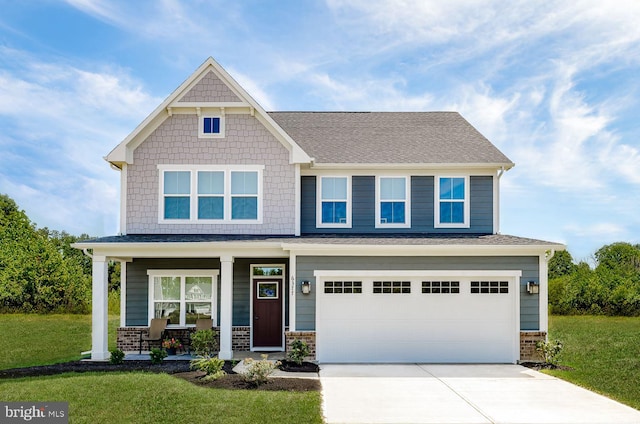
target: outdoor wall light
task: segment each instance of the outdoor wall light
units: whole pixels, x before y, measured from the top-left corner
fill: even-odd
[[[530,294],[538,294],[539,292],[539,283],[533,281],[529,281],[528,283],[527,281],[527,292]]]
[[[310,293],[311,291],[311,285],[310,281],[302,281],[301,286],[301,292],[306,295]]]

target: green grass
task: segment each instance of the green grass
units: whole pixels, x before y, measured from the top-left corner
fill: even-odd
[[[204,388],[165,374],[137,373],[91,373],[79,375],[68,374],[56,376],[0,381],[0,398],[4,401],[69,401],[70,423],[196,423],[213,422],[236,423],[321,423],[320,392],[297,392],[242,390],[228,390]]]
[[[0,314],[0,328],[1,333],[11,337],[11,344],[10,349],[5,349],[0,357],[0,369],[4,369],[56,363],[80,359],[83,351],[91,350],[91,315],[68,315],[56,314],[48,315],[26,314]],[[109,316],[109,349],[115,348],[115,331],[119,323],[119,316]]]
[[[548,373],[610,397],[640,410],[640,317],[573,316],[550,316],[549,340],[559,339],[564,345],[560,364],[572,367],[574,371],[548,371]]]

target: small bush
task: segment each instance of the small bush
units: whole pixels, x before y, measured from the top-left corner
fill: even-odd
[[[115,365],[120,364],[124,362],[125,353],[121,350],[117,348],[110,351],[110,363]]]
[[[289,359],[299,365],[301,365],[304,360],[310,353],[310,349],[306,342],[301,340],[297,339],[292,342],[290,352],[289,350],[288,357]]]
[[[196,355],[205,357],[213,355],[214,353],[218,351],[217,340],[217,333],[212,329],[207,329],[205,330],[199,330],[195,332],[191,335],[191,349]]]
[[[166,356],[167,356],[167,352],[165,350],[157,348],[152,348],[150,352],[150,359],[152,364],[161,364]]]
[[[279,361],[273,362],[268,360],[268,355],[262,355],[262,360],[256,361],[250,358],[245,359],[243,362],[247,367],[246,371],[242,375],[243,379],[248,383],[257,387],[267,382],[269,377],[277,367],[279,367],[281,363]]]
[[[204,372],[207,374],[203,378],[204,381],[210,381],[215,380],[227,374],[222,368],[224,367],[225,361],[216,357],[202,356],[202,357],[195,359],[190,362],[190,368],[199,370]]]
[[[545,362],[549,364],[556,365],[559,361],[559,356],[563,348],[563,344],[558,340],[553,342],[539,341],[536,344],[536,350],[542,357]]]

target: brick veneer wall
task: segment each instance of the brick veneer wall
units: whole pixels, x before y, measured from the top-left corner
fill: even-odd
[[[299,339],[305,342],[309,346],[310,350],[310,355],[307,359],[315,359],[316,355],[316,333],[312,331],[296,331],[292,332],[288,331],[285,332],[286,350],[289,353],[291,346],[291,344],[294,340]]]
[[[547,333],[538,331],[521,331],[520,334],[520,362],[541,362],[544,360],[536,350],[536,343],[539,341],[545,341],[546,339]]]
[[[140,331],[146,336],[148,333],[148,327],[121,327],[117,329],[117,347],[126,352],[138,351],[139,347]],[[232,351],[250,351],[250,327],[232,327]],[[188,334],[189,330],[170,330],[169,336],[178,338],[185,343],[189,339]],[[217,334],[218,347],[220,342],[219,333],[219,327],[213,327]],[[142,347],[143,351],[149,350],[147,342],[143,342]],[[160,347],[160,342],[152,342],[150,347]]]

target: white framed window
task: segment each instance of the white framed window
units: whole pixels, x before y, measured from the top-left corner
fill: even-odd
[[[435,195],[434,228],[469,228],[470,224],[470,211],[469,176],[437,176],[435,179]]]
[[[220,115],[204,115],[199,117],[199,131],[198,138],[223,138],[225,133],[225,121],[224,116]]]
[[[316,226],[319,228],[351,228],[351,217],[352,213],[351,200],[351,176],[319,176],[316,189],[316,197],[317,201],[316,210]]]
[[[229,166],[207,165],[194,166],[190,165],[158,165],[160,177],[159,223],[226,223],[254,224],[262,222],[262,185],[263,165],[247,165]]]
[[[411,208],[410,201],[410,177],[406,176],[376,176],[376,228],[407,228],[411,226],[411,216],[410,212]]]
[[[169,318],[169,327],[187,327],[195,325],[196,320],[200,318],[213,320],[214,325],[217,325],[217,301],[216,296],[219,270],[148,270],[149,282],[149,321],[153,318]]]

